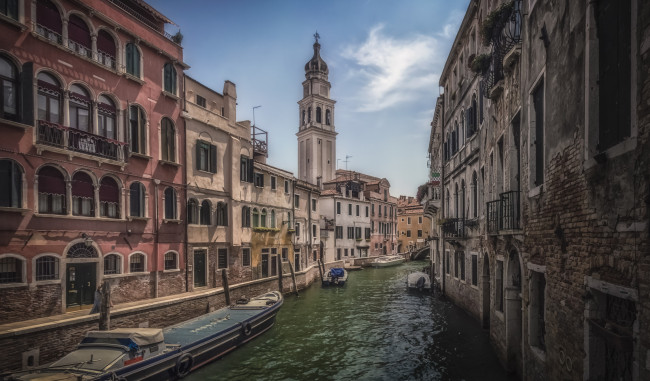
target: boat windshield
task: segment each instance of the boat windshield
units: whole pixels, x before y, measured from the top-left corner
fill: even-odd
[[[116,348],[87,347],[82,349],[76,350],[72,352],[50,365],[50,368],[61,368],[78,369],[102,371],[125,353],[124,351]]]

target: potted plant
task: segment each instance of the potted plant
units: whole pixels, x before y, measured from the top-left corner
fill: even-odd
[[[489,46],[492,42],[494,35],[499,31],[503,24],[513,11],[514,7],[514,1],[508,1],[510,2],[505,2],[488,14],[480,28],[480,34],[482,42],[485,46]]]
[[[477,74],[484,75],[489,69],[492,57],[492,54],[481,54],[474,57],[471,63],[471,70]]]

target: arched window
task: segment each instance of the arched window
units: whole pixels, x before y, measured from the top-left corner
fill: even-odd
[[[288,229],[291,229],[292,227],[292,225],[291,212],[288,212],[287,215],[287,225]]]
[[[242,206],[242,214],[241,218],[242,220],[242,227],[250,227],[251,225],[251,220],[250,213],[251,215],[250,207],[246,206]]]
[[[0,13],[4,14],[4,15],[17,21],[18,21],[18,1],[16,0],[6,0],[4,1],[0,1]]]
[[[471,108],[471,114],[470,112],[471,118],[471,126],[470,124],[471,135],[472,135],[476,132],[478,125],[478,116],[477,98],[475,93],[472,97]]]
[[[172,94],[176,94],[177,86],[177,75],[176,70],[172,63],[166,63],[163,68],[163,76],[164,80],[163,87],[164,91],[168,92]]]
[[[116,254],[109,254],[104,257],[104,275],[121,274],[122,270],[121,261],[121,257]]]
[[[262,209],[261,211],[260,218],[260,226],[262,227],[266,227],[267,225],[267,213],[266,209]]]
[[[454,200],[455,202],[454,206],[455,210],[455,217],[458,218],[460,214],[459,213],[459,188],[457,182],[455,185],[455,191],[454,196],[455,196]]]
[[[463,146],[465,141],[466,136],[464,111],[462,109],[461,111],[460,120],[460,124],[458,132],[459,132],[459,148]]]
[[[90,32],[87,24],[77,15],[74,14],[69,16],[68,27],[68,47],[73,51],[81,55],[88,57],[92,57],[92,46]]]
[[[217,221],[216,222],[217,226],[228,226],[228,221],[227,204],[222,202],[218,202],[217,204],[216,213],[216,217]]]
[[[101,180],[99,192],[100,206],[100,216],[110,218],[120,218],[119,198],[120,190],[118,184],[113,178],[106,176]]]
[[[111,34],[106,31],[102,29],[97,33],[97,58],[98,62],[110,68],[115,69],[116,67],[116,44]]]
[[[54,256],[45,255],[47,256],[42,256],[36,259],[35,263],[36,267],[36,281],[50,280],[54,280],[59,279],[59,259]]]
[[[170,162],[175,162],[175,130],[173,122],[168,118],[162,118],[161,127],[161,140],[162,160]]]
[[[18,100],[17,96],[18,92],[18,72],[14,64],[8,59],[0,55],[0,87],[4,90],[0,92],[0,104],[3,106],[0,109],[0,118],[18,121]]]
[[[198,220],[199,212],[198,214],[199,209],[198,202],[196,199],[191,199],[188,201],[187,210],[187,218],[188,224],[198,224],[199,222],[199,218]]]
[[[38,119],[53,123],[61,124],[61,96],[62,94],[60,82],[52,75],[44,72],[40,72],[37,77],[38,85]],[[52,136],[43,137],[44,133],[39,127],[39,140],[43,141],[45,139],[45,143],[63,145],[62,131],[54,129],[51,132]]]
[[[275,211],[273,210],[271,210],[270,217],[270,227],[272,228],[276,228],[276,218]]]
[[[322,107],[317,107],[316,110],[316,122],[318,123],[322,123],[321,108]]]
[[[146,117],[143,109],[135,105],[131,105],[129,111],[129,128],[131,143],[131,151],[140,154],[146,154]]]
[[[0,284],[15,283],[22,283],[25,281],[23,275],[24,261],[19,258],[7,256],[0,258]]]
[[[326,115],[325,119],[326,123],[326,125],[331,125],[331,110],[327,109],[325,115]]]
[[[66,214],[66,187],[63,174],[56,168],[49,166],[45,166],[38,171],[38,195],[39,213],[48,214]]]
[[[84,216],[94,216],[94,186],[92,180],[88,174],[84,172],[78,172],[74,174],[72,181],[72,207],[73,215]]]
[[[145,200],[145,188],[143,184],[139,182],[133,182],[130,187],[130,216],[135,217],[145,217],[145,207],[146,209]]]
[[[176,191],[171,187],[167,187],[164,192],[164,209],[165,207],[164,214],[166,219],[172,220],[177,219],[177,209],[176,204],[177,206]]]
[[[259,212],[257,208],[253,208],[252,214],[253,222],[253,228],[258,227],[260,226],[259,221]]]
[[[173,270],[178,269],[178,263],[177,254],[174,252],[166,252],[164,256],[164,269],[167,270]]]
[[[101,95],[98,100],[97,106],[98,116],[98,131],[99,135],[106,137],[110,139],[117,140],[116,127],[116,109],[115,104],[112,99],[104,95]]]
[[[18,163],[11,159],[2,159],[0,162],[0,206],[5,207],[18,208],[22,208],[23,171]]]
[[[209,201],[205,200],[201,203],[200,214],[200,225],[211,225],[211,206]]]
[[[39,0],[36,5],[36,32],[40,35],[58,44],[62,44],[62,20],[57,7],[49,0]]]
[[[460,207],[460,217],[464,219],[466,216],[465,206],[466,202],[466,184],[464,178],[461,183]]]
[[[70,127],[84,131],[90,132],[91,120],[91,100],[88,91],[83,87],[75,84],[70,87],[69,96],[69,111]]]
[[[312,108],[310,107],[308,107],[307,116],[307,121],[308,123],[311,122],[312,118],[311,116],[312,112]]]
[[[301,122],[303,126],[306,122],[306,112],[303,108],[302,113],[302,117]]]
[[[134,77],[141,78],[140,68],[141,64],[141,60],[140,51],[134,43],[127,43],[125,49],[125,60],[126,72]]]
[[[140,253],[136,253],[136,254],[131,255],[129,259],[129,267],[130,273],[144,272],[145,270],[145,262],[146,260],[144,255]]]
[[[472,176],[471,187],[471,205],[472,211],[471,215],[473,219],[478,217],[478,182],[477,173],[473,172]]]

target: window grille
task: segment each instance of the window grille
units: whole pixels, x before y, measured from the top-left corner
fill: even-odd
[[[17,258],[11,257],[0,258],[0,284],[13,283],[22,283],[22,271],[23,261]]]
[[[218,269],[223,269],[228,267],[228,250],[224,248],[219,248],[217,251],[218,258],[217,259],[217,264]]]
[[[118,255],[114,254],[110,254],[104,257],[104,275],[120,274],[121,272],[120,259]]]
[[[130,261],[130,272],[133,273],[139,272],[143,272],[145,271],[144,266],[144,255],[140,254],[135,254],[131,256]]]

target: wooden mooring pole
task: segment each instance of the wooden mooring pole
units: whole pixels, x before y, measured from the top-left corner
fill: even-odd
[[[228,306],[230,306],[230,297],[228,280],[227,276],[226,269],[222,269],[222,283],[224,290],[225,299],[227,307]]]
[[[278,272],[278,279],[279,289],[280,293],[283,293],[283,271],[282,260],[280,259],[277,261],[278,265],[277,264]]]
[[[297,287],[296,277],[295,273],[294,268],[291,262],[289,262],[289,266],[292,278],[294,291],[295,295],[298,296],[298,292]]]
[[[110,290],[110,286],[108,280],[104,280],[101,291],[102,300],[100,306],[99,326],[99,330],[110,330],[110,307],[111,301]]]
[[[322,261],[323,260],[319,259],[317,264],[319,269],[319,275],[320,273],[321,282],[323,279],[323,270],[321,266],[322,265]]]

